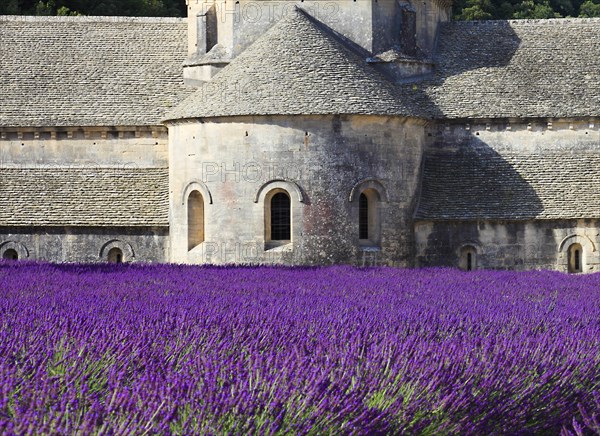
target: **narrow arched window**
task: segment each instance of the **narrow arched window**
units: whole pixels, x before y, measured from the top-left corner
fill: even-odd
[[[198,191],[192,191],[188,197],[187,207],[188,223],[188,250],[191,250],[205,241],[204,228],[204,200],[202,194]]]
[[[369,240],[369,204],[367,196],[363,192],[359,198],[359,239],[365,240]]]
[[[569,246],[568,253],[568,273],[581,273],[583,270],[583,250],[581,244],[576,243]]]
[[[4,260],[18,260],[19,257],[17,251],[13,249],[7,249],[3,254],[3,256],[2,256]]]
[[[291,201],[289,195],[284,192],[278,192],[271,197],[270,204],[270,241],[291,241]]]
[[[122,250],[116,247],[112,248],[111,248],[107,254],[107,261],[110,263],[118,264],[123,263],[124,259]]]
[[[472,271],[477,269],[477,252],[473,246],[466,246],[461,249],[460,255],[459,266],[463,270],[468,271]]]
[[[359,197],[358,223],[359,239],[361,245],[373,246],[377,246],[380,244],[381,224],[379,207],[379,194],[376,190],[369,188],[362,192]]]

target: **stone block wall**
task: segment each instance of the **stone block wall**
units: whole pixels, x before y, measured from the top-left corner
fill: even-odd
[[[566,156],[583,152],[600,152],[600,117],[587,117],[578,119],[558,118],[546,118],[518,119],[514,118],[490,119],[472,119],[439,121],[430,125],[427,131],[427,151],[445,150],[456,151],[467,149],[483,152],[490,151],[501,154],[539,155],[562,154]]]
[[[557,270],[564,272],[568,272],[568,249],[573,244],[579,244],[583,247],[582,272],[600,272],[600,254],[597,247],[600,242],[600,220],[569,220],[561,221],[545,220],[514,222],[494,222],[490,221],[470,222],[434,222],[420,221],[415,224],[416,252],[416,267],[437,266],[459,267],[461,250],[467,247],[474,247],[477,254],[476,269],[528,270],[535,269]]]
[[[580,119],[514,120],[467,120],[429,126],[422,195],[415,217],[415,266],[460,266],[462,253],[470,246],[477,252],[477,268],[522,270],[531,269],[548,269],[568,272],[569,249],[574,243],[582,246],[582,272],[594,272],[600,269],[600,257],[596,248],[600,240],[600,202],[596,194],[600,189],[600,132],[598,118]]]
[[[35,260],[55,262],[78,262],[89,263],[106,262],[108,254],[111,248],[118,248],[123,252],[123,262],[168,262],[168,227],[130,228],[117,228],[57,227],[0,227],[0,259],[8,249],[16,251],[20,260]]]
[[[86,128],[0,128],[0,167],[34,168],[85,167],[91,168],[100,167],[134,168],[145,167],[168,167],[168,134],[165,127],[155,127],[132,127],[108,128],[104,127]]]
[[[396,117],[372,116],[265,116],[212,119],[210,123],[178,122],[170,124],[170,210],[171,260],[175,262],[196,263],[359,264],[365,262],[402,266],[411,264],[413,251],[412,220],[422,155],[423,125],[415,121]],[[268,247],[265,231],[265,198],[274,189],[285,189],[291,197],[292,225],[292,243],[279,247]],[[363,189],[376,189],[380,195],[378,210],[381,222],[381,244],[360,244],[358,229],[358,198]],[[187,199],[193,190],[201,192],[205,202],[205,241],[196,248],[188,250]]]

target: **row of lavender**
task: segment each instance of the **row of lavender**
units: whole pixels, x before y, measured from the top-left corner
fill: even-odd
[[[600,378],[600,275],[574,277],[548,272],[462,272],[451,270],[356,269],[341,267],[307,269],[158,266],[70,266],[0,263],[0,433],[203,434],[335,433],[340,434],[417,433],[526,433],[600,430],[593,413],[600,408]]]

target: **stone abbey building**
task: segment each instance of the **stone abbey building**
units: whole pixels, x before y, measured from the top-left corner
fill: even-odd
[[[468,22],[450,22],[451,4],[446,0],[301,0],[188,0],[189,19],[80,17],[0,17],[0,256],[9,259],[37,259],[56,262],[123,262],[337,264],[523,269],[543,268],[574,272],[600,271],[600,19],[577,19]]]

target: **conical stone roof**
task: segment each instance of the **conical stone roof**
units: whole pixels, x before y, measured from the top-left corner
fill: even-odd
[[[167,115],[166,120],[247,115],[311,115],[344,114],[394,115],[413,116],[417,115],[410,100],[410,95],[401,98],[398,89],[389,81],[344,44],[335,34],[300,9],[296,9],[277,23],[219,73],[213,79],[185,100]]]

